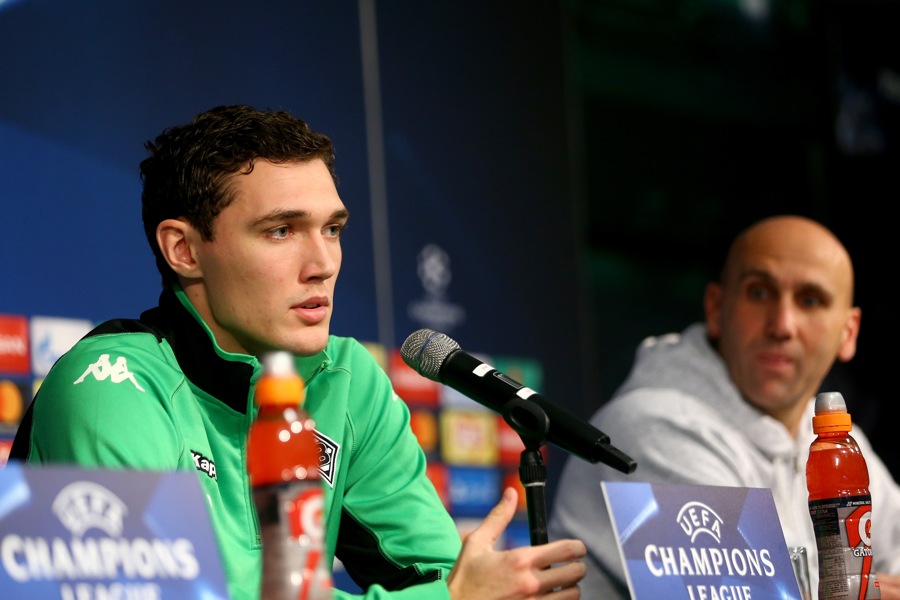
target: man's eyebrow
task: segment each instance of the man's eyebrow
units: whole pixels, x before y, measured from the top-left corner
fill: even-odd
[[[272,222],[276,222],[301,219],[308,219],[311,215],[309,211],[303,210],[290,210],[276,209],[266,214],[261,216],[253,221],[252,226],[260,225]],[[349,217],[349,210],[344,208],[333,211],[328,220],[347,220]]]
[[[742,281],[755,278],[760,279],[772,284],[777,284],[777,280],[769,271],[762,269],[751,267],[743,270],[738,274],[738,280]],[[813,281],[802,281],[794,286],[794,292],[817,293],[826,297],[833,297],[834,293],[820,283]]]
[[[758,278],[773,282],[775,279],[773,275],[769,271],[755,267],[748,267],[741,270],[737,273],[737,280],[742,281],[751,278]]]
[[[251,223],[255,226],[273,222],[309,218],[310,214],[308,211],[302,210],[294,210],[276,209],[259,217]]]

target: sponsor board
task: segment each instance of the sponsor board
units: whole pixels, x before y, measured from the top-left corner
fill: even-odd
[[[0,373],[19,375],[26,375],[30,373],[28,322],[26,316],[0,314]]]
[[[443,409],[439,417],[442,460],[448,465],[497,466],[498,460],[497,419],[494,413],[483,411],[473,411],[454,409]]]
[[[449,503],[454,517],[471,518],[469,517],[483,518],[494,506],[498,501],[501,489],[501,473],[499,469],[488,467],[477,467],[449,466],[447,469],[448,479]]]
[[[46,376],[53,364],[79,340],[93,328],[93,324],[91,320],[44,316],[33,316],[30,321],[30,334],[32,347],[31,360],[31,366],[33,373],[36,377]]]
[[[0,470],[0,589],[4,598],[59,598],[63,600],[88,600],[104,598],[179,599],[185,598],[228,599],[227,588],[216,542],[196,474],[189,472],[157,472],[111,469],[85,469],[70,467],[30,467],[13,460]]]
[[[799,588],[771,492],[768,488],[750,488],[629,482],[601,482],[603,494],[612,519],[632,598],[638,600],[760,600],[777,598],[781,600],[801,600]]]

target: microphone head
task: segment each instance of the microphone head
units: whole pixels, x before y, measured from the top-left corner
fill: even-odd
[[[459,344],[444,334],[423,327],[409,335],[402,345],[400,352],[405,363],[421,375],[431,380],[440,382],[440,369],[447,357],[454,351],[460,348]]]

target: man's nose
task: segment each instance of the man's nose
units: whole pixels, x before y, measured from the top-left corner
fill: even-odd
[[[797,308],[789,297],[781,297],[777,302],[773,303],[769,312],[767,325],[770,335],[780,339],[788,338],[794,335],[796,330],[797,318]]]
[[[336,252],[334,241],[327,239],[321,235],[314,235],[309,238],[308,243],[303,246],[303,267],[301,273],[301,279],[305,280],[314,279],[328,279],[337,273],[339,262],[339,248]]]

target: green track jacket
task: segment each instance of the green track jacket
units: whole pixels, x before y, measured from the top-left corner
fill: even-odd
[[[101,324],[60,358],[44,380],[18,431],[11,457],[35,463],[79,464],[90,467],[121,467],[143,470],[195,470],[207,499],[212,523],[216,533],[232,600],[258,599],[261,570],[261,547],[246,466],[246,438],[257,409],[252,398],[262,368],[256,357],[223,352],[180,288],[162,292],[159,306],[142,314],[140,320],[113,320]],[[425,474],[426,460],[410,428],[408,407],[394,393],[389,379],[368,351],[355,339],[331,336],[326,349],[316,356],[296,359],[298,370],[306,383],[306,407],[313,417],[329,462],[325,464],[326,552],[330,565],[336,555],[366,595],[354,596],[335,590],[335,599],[353,598],[407,600],[449,599],[446,578],[460,550],[459,533]]]

